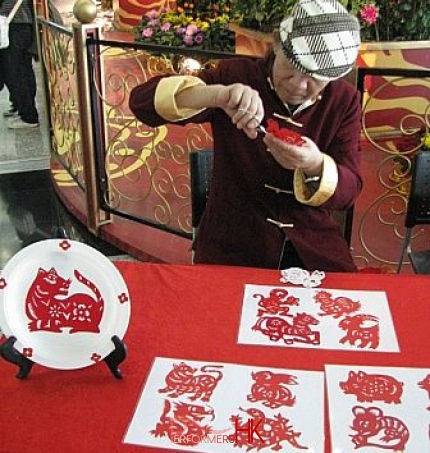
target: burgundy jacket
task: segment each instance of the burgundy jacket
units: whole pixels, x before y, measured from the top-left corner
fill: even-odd
[[[214,142],[214,168],[209,198],[199,229],[196,246],[195,262],[246,266],[266,268],[278,268],[286,236],[291,240],[299,255],[308,270],[340,271],[355,271],[356,269],[338,223],[331,215],[331,211],[344,209],[352,205],[361,191],[362,183],[360,172],[360,148],[359,144],[361,108],[359,92],[344,80],[337,80],[328,84],[315,104],[294,116],[294,121],[304,125],[300,129],[288,123],[288,127],[312,139],[322,151],[334,158],[338,169],[338,184],[333,196],[319,207],[308,206],[298,202],[293,195],[269,188],[265,185],[289,191],[293,190],[293,171],[282,168],[266,150],[266,146],[261,139],[251,140],[234,126],[222,109],[207,109],[193,117],[175,124],[211,122]],[[288,111],[271,87],[267,79],[271,72],[273,56],[266,59],[237,59],[223,60],[217,68],[201,71],[198,76],[208,84],[230,84],[240,82],[258,90],[263,101],[266,120],[273,117],[274,112],[288,117]],[[130,108],[139,120],[153,127],[165,124],[166,120],[158,115],[154,107],[154,96],[159,77],[154,77],[146,83],[133,88],[130,97]],[[293,224],[294,228],[281,228],[270,222],[266,218]]]

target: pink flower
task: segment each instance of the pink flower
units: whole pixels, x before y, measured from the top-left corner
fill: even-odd
[[[153,9],[151,10],[147,13],[146,14],[145,16],[150,19],[152,19],[152,20],[157,18],[158,17],[158,13],[157,10]]]
[[[145,28],[142,32],[142,37],[149,38],[151,38],[153,35],[153,30],[150,28]]]
[[[186,33],[188,35],[192,35],[199,31],[199,28],[193,23],[192,23],[187,26]]]
[[[194,38],[196,44],[201,44],[203,40],[203,35],[200,33],[198,33]]]
[[[368,4],[363,7],[360,11],[360,16],[363,21],[368,25],[372,25],[375,24],[379,16],[379,9],[374,5],[376,4]]]
[[[163,32],[170,30],[171,26],[170,22],[167,22],[163,24],[162,23],[161,27],[160,27]]]
[[[193,36],[188,34],[186,34],[183,39],[184,44],[188,46],[192,46],[194,42],[193,40]]]

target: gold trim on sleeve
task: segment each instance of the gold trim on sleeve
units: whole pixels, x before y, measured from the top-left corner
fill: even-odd
[[[319,186],[317,190],[313,190],[310,186],[305,183],[306,178],[302,170],[298,169],[294,171],[294,193],[296,198],[300,203],[312,206],[319,206],[331,198],[335,191],[338,183],[338,170],[335,162],[329,155],[323,154],[323,167],[322,174]]]
[[[176,103],[175,98],[176,95],[192,87],[205,84],[202,80],[194,76],[174,76],[163,78],[159,81],[155,94],[154,102],[157,113],[167,121],[178,121],[189,118],[205,109],[199,109],[179,108]]]

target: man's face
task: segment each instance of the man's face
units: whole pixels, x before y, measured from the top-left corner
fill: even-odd
[[[317,96],[329,82],[320,81],[310,76],[300,72],[288,61],[284,54],[280,45],[275,47],[275,58],[272,75],[272,81],[277,94],[283,102],[292,105],[299,105],[308,100]]]

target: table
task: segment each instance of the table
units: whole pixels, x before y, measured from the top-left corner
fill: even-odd
[[[294,369],[323,370],[325,363],[377,366],[429,367],[430,278],[424,276],[410,275],[349,274],[328,274],[320,288],[386,290],[402,353],[358,352],[268,347],[235,344],[245,282],[279,286],[279,271],[234,267],[199,265],[181,265],[119,262],[115,264],[124,277],[130,291],[132,306],[131,322],[125,337],[129,355],[121,366],[125,378],[116,381],[103,363],[79,370],[63,371],[45,368],[36,363],[26,381],[15,379],[17,367],[0,359],[0,453],[122,453],[163,452],[161,450],[122,443],[148,373],[155,357],[168,357],[199,361],[226,362]],[[328,439],[325,453],[330,451]]]

